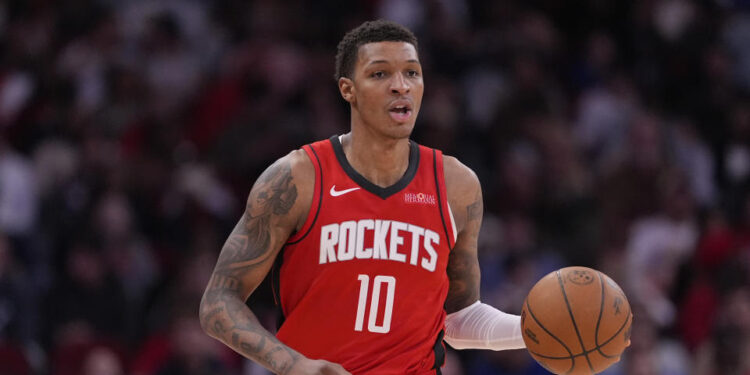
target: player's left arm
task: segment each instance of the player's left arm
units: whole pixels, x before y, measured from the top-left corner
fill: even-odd
[[[488,349],[497,350],[525,348],[521,335],[520,317],[500,311],[491,306],[480,302],[480,270],[478,258],[478,237],[483,217],[483,202],[481,186],[478,178],[472,170],[453,157],[445,156],[444,161],[445,178],[448,201],[455,220],[457,235],[455,246],[451,251],[447,268],[450,285],[445,304],[445,308],[448,314],[445,326],[445,341],[456,349]]]
[[[483,213],[483,199],[479,180],[473,171],[453,157],[444,156],[444,168],[448,202],[455,221],[457,236],[455,245],[451,252],[447,271],[450,282],[450,286],[445,305],[446,310],[449,314],[460,310],[479,300],[480,294],[480,270],[477,252],[478,234],[481,226]]]

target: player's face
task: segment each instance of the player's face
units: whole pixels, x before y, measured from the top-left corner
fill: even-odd
[[[342,79],[339,83],[344,98],[352,104],[354,120],[381,134],[391,138],[404,138],[409,136],[414,126],[420,107],[424,89],[421,65],[415,48],[412,44],[404,42],[377,42],[363,45],[359,48],[358,58],[355,66],[352,80]]]

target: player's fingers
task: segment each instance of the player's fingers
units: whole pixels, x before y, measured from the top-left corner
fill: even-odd
[[[340,365],[335,363],[331,363],[329,362],[327,367],[326,370],[327,370],[326,374],[337,375],[351,375],[351,373],[349,372]]]
[[[335,373],[334,371],[333,374],[338,375],[353,375],[341,366],[340,365],[336,365],[335,369]]]

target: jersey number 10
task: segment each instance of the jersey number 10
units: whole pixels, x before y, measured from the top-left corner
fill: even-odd
[[[390,331],[394,298],[396,279],[392,276],[377,275],[373,280],[372,293],[370,300],[369,316],[367,330],[374,333],[386,333]],[[363,331],[366,310],[368,299],[370,279],[368,275],[361,274],[357,276],[360,283],[360,290],[354,331]],[[386,284],[386,299],[384,317],[381,325],[377,325],[378,309],[379,309],[380,295],[383,284]]]

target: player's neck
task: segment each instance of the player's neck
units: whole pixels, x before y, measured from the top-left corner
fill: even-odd
[[[375,136],[371,134],[359,134],[356,130],[341,136],[343,149],[349,163],[355,170],[369,181],[378,186],[385,187],[393,185],[404,175],[409,163],[409,138],[393,139]]]

